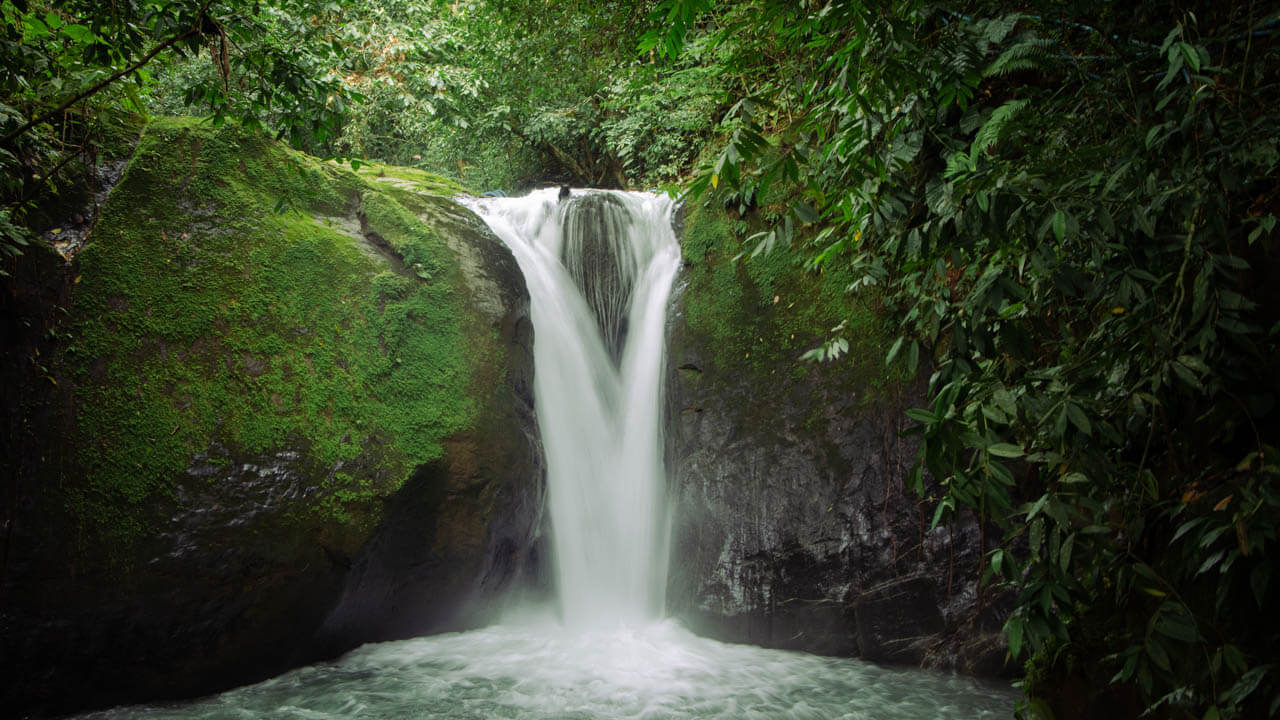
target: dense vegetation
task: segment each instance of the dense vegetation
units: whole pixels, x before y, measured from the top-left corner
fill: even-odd
[[[65,184],[58,173],[93,158],[121,113],[189,111],[272,130],[316,154],[390,161],[445,173],[477,189],[514,188],[545,180],[643,188],[676,181],[695,198],[752,218],[742,261],[845,278],[847,293],[872,297],[902,334],[888,347],[887,362],[930,375],[928,406],[911,412],[922,447],[912,484],[936,504],[935,523],[974,512],[989,526],[984,576],[1017,599],[1006,628],[1012,658],[1027,660],[1028,715],[1082,715],[1084,701],[1166,717],[1267,717],[1280,711],[1279,637],[1271,565],[1277,549],[1280,291],[1266,280],[1280,269],[1274,246],[1280,157],[1280,14],[1268,3],[1159,2],[1123,7],[1101,0],[838,1],[782,0],[619,2],[370,2],[137,0],[112,4],[1,1],[0,162],[5,168],[0,251],[13,254],[39,224],[41,204]],[[837,328],[820,348],[792,348],[792,356],[843,363],[849,339]]]
[[[814,268],[854,269],[850,293],[877,287],[904,328],[886,360],[931,370],[928,407],[911,411],[922,446],[911,484],[924,493],[926,472],[941,484],[933,522],[974,511],[1003,533],[991,538],[984,575],[1017,595],[1006,629],[1012,657],[1029,656],[1026,686],[1033,715],[1082,714],[1089,689],[1112,688],[1094,703],[1122,716],[1264,717],[1280,709],[1280,673],[1272,654],[1280,635],[1270,608],[1277,511],[1277,298],[1266,278],[1278,269],[1272,236],[1276,211],[1280,81],[1275,12],[1251,5],[1145,4],[1122,13],[1106,3],[969,3],[946,8],[920,2],[815,4],[765,1],[728,7],[698,1],[663,3],[666,22],[644,44],[673,57],[692,33],[735,48],[759,42],[775,49],[795,74],[749,87],[730,113],[736,125],[719,155],[691,183],[692,190],[747,208],[778,184],[797,188],[782,223],[752,240],[753,255],[787,244]],[[837,357],[845,341],[837,335],[814,356]],[[732,61],[723,72],[759,72]]]

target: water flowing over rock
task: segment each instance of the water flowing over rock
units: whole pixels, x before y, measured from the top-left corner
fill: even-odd
[[[646,258],[637,256],[645,245],[633,245],[628,230],[633,221],[626,204],[617,196],[605,193],[587,193],[558,198],[564,205],[559,209],[562,230],[561,261],[594,314],[608,353],[615,364],[619,364],[628,328],[629,312],[638,271]]]
[[[666,197],[639,193],[578,192],[563,201],[551,189],[520,198],[478,200],[479,211],[513,251],[529,285],[537,334],[535,395],[548,466],[549,508],[562,613],[567,624],[594,624],[651,620],[662,613],[667,571],[668,523],[662,455],[661,418],[667,298],[679,263],[679,250],[671,226],[672,205]]]

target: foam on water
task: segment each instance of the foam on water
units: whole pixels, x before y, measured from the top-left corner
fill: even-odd
[[[181,706],[125,708],[86,716],[86,720],[234,720],[254,718],[307,719],[367,718],[371,720],[426,718],[545,720],[559,719],[722,719],[907,720],[1005,718],[1012,716],[1014,694],[1006,687],[957,676],[882,667],[857,661],[718,642],[693,635],[671,620],[636,626],[574,632],[555,622],[529,622],[498,625],[475,631],[364,646],[335,662],[299,669],[265,682]]]

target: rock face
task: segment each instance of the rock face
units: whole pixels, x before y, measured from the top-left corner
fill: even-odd
[[[624,229],[631,219],[623,203],[615,197],[605,194],[589,194],[560,199],[564,215],[565,246],[562,250],[562,260],[595,315],[607,349],[615,363],[619,362],[627,331],[627,311],[637,278],[638,265],[631,250],[625,246],[629,236]]]
[[[413,176],[393,187],[299,155],[246,131],[169,119],[150,125],[82,251],[69,266],[42,248],[22,258],[5,287],[5,365],[3,575],[0,579],[0,703],[12,717],[35,717],[105,705],[197,695],[257,680],[367,642],[482,623],[506,591],[541,583],[543,464],[532,408],[532,339],[527,292],[513,257],[476,217]]]
[[[667,455],[676,503],[668,610],[697,631],[724,639],[827,654],[859,656],[875,661],[946,667],[989,674],[1001,671],[999,606],[976,592],[981,541],[975,522],[961,522],[953,529],[930,529],[934,507],[904,487],[916,448],[898,436],[906,420],[902,410],[920,403],[920,384],[883,369],[883,331],[868,308],[849,303],[839,277],[815,278],[771,260],[731,263],[737,245],[714,210],[696,209],[686,221],[684,286],[672,312],[668,381],[669,414]],[[840,321],[850,352],[839,360],[820,365],[801,362],[798,356],[823,338],[802,335],[804,326],[833,327]]]

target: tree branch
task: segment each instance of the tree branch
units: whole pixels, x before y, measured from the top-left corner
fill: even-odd
[[[131,65],[111,75],[79,93],[60,105],[36,117],[4,136],[0,141],[0,145],[8,145],[35,126],[53,119],[81,100],[90,97],[121,78],[139,70],[165,49],[199,32],[202,18],[211,3],[206,3],[201,9],[193,25],[183,32],[158,44],[139,60]]]

